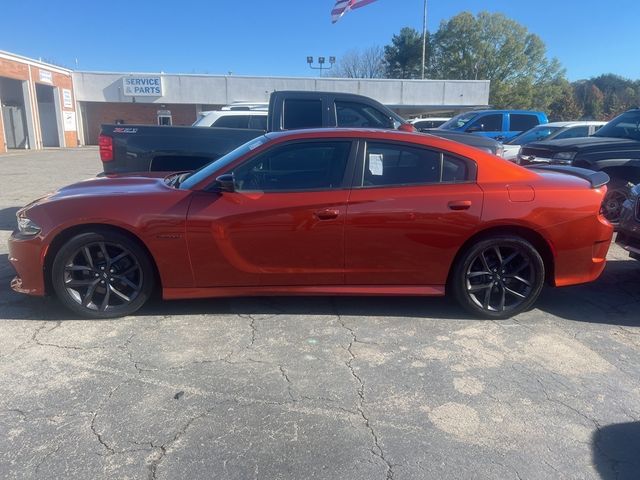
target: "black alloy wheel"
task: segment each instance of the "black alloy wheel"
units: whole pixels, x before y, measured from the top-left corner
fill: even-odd
[[[139,309],[150,296],[154,281],[153,269],[147,254],[138,244],[120,233],[106,231],[78,235],[64,244],[55,257],[52,270],[52,283],[57,296],[64,305],[83,317],[98,318],[108,318],[128,315]]]
[[[497,236],[482,240],[472,246],[462,255],[454,268],[453,281],[454,294],[461,305],[476,315],[497,319],[511,317],[529,308],[540,294],[544,281],[544,264],[540,255],[530,243],[520,237]]]
[[[630,189],[628,186],[626,181],[614,180],[607,185],[607,192],[602,203],[602,213],[609,222],[615,225],[619,223],[624,201],[625,202],[630,196]]]

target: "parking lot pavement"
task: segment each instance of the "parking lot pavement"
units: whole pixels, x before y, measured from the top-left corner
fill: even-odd
[[[640,466],[640,265],[614,245],[607,268],[601,279],[591,285],[545,290],[535,309],[506,321],[473,320],[443,298],[281,298],[156,302],[131,317],[106,321],[84,321],[73,317],[53,300],[26,297],[11,292],[8,285],[13,274],[8,263],[6,241],[14,224],[16,209],[51,189],[96,173],[100,169],[95,149],[0,155],[0,478],[46,478],[395,479],[636,479]]]

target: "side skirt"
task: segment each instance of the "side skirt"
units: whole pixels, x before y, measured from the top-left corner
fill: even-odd
[[[188,299],[222,297],[267,296],[443,296],[446,288],[442,285],[348,285],[327,285],[325,286],[267,286],[233,287],[183,288],[163,288],[163,298],[167,300],[176,299]]]

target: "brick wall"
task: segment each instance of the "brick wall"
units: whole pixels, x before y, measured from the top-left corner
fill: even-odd
[[[171,112],[173,125],[191,125],[196,119],[196,105],[170,104],[111,103],[85,102],[83,105],[85,113],[85,120],[86,144],[91,145],[96,145],[101,125],[107,123],[111,124],[119,120],[127,124],[136,124],[157,125],[157,110],[167,110]]]
[[[31,113],[34,121],[34,126],[37,131],[36,138],[30,140],[33,149],[36,147],[36,141],[40,136],[39,114],[38,114],[35,84],[38,83],[59,88],[58,89],[61,111],[64,112],[75,111],[75,97],[73,99],[71,107],[64,107],[63,94],[62,89],[67,89],[72,91],[72,97],[74,97],[72,80],[71,76],[53,71],[44,64],[41,69],[51,72],[51,83],[40,81],[39,64],[36,62],[27,60],[0,58],[0,77],[10,78],[16,80],[29,81],[29,68],[31,68],[31,82],[29,88],[29,94],[31,103],[34,107]],[[64,136],[66,147],[76,147],[78,143],[77,131],[64,131]],[[0,122],[0,153],[6,152],[4,130]],[[64,128],[63,122],[61,121],[62,128]],[[29,63],[25,62],[31,62],[31,67],[29,67]]]

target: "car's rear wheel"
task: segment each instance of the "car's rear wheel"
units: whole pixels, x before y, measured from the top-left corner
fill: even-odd
[[[68,240],[58,251],[53,262],[51,273],[52,284],[56,294],[61,303],[74,312],[84,317],[93,318],[109,318],[129,315],[138,310],[148,299],[152,293],[154,282],[154,271],[148,255],[138,243],[123,234],[113,231],[81,233]]]
[[[501,235],[484,238],[466,249],[456,262],[451,280],[454,296],[463,307],[475,315],[495,319],[508,318],[530,308],[542,290],[545,274],[544,263],[539,253],[532,244],[522,238]]]
[[[618,225],[620,218],[624,202],[630,197],[630,189],[627,182],[625,180],[613,179],[607,186],[607,192],[602,203],[602,212],[606,219],[614,225]]]

